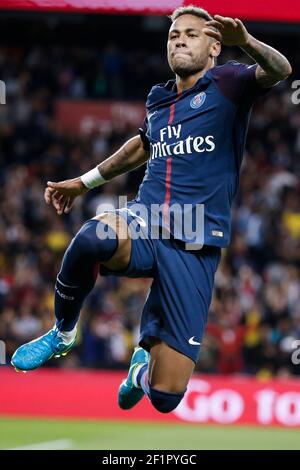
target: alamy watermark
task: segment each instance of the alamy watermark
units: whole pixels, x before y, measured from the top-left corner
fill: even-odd
[[[127,205],[127,196],[120,196],[117,210],[114,205],[104,204],[100,204],[97,209],[97,214],[111,213],[121,216],[126,221],[130,231],[131,238],[135,240],[140,238],[145,239],[168,239],[173,238],[184,241],[187,249],[194,250],[202,248],[204,241],[204,204],[151,204],[148,206],[138,202],[131,202]],[[123,234],[117,231],[118,222],[116,217],[109,225],[114,230],[107,230],[106,226],[98,223],[97,232],[98,239],[115,238],[117,232],[119,238],[127,237],[127,233]],[[211,232],[211,236],[218,238],[223,237],[223,232],[217,225]]]
[[[0,365],[2,365],[6,364],[6,345],[4,341],[0,340]]]
[[[4,81],[0,80],[0,104],[6,104],[6,86]]]
[[[298,105],[300,104],[300,80],[294,80],[291,85],[292,89],[296,90],[292,93],[291,97],[291,100],[293,104]]]
[[[293,364],[295,365],[299,365],[300,363],[300,340],[294,340],[292,344],[292,349],[294,349],[294,351],[291,358]]]

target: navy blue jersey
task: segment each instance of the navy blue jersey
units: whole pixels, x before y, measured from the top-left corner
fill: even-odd
[[[147,116],[144,123],[144,136],[150,145],[150,154],[144,179],[140,186],[136,201],[145,205],[149,210],[151,205],[159,206],[163,205],[163,211],[170,207],[168,228],[174,237],[189,243],[199,243],[223,247],[227,245],[230,239],[231,204],[238,188],[240,170],[251,108],[256,97],[263,91],[257,83],[255,76],[256,65],[250,66],[231,61],[224,65],[212,67],[193,87],[179,94],[177,92],[175,79],[163,84],[158,84],[151,89],[146,102]],[[192,220],[192,236],[184,231],[177,230],[178,217],[175,222],[175,213],[185,214],[188,224]],[[160,215],[159,224],[164,225],[164,215]],[[202,216],[202,223],[198,223]]]

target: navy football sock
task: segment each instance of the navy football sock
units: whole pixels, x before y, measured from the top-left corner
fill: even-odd
[[[93,288],[97,277],[100,262],[108,261],[114,254],[118,246],[118,241],[117,236],[113,229],[97,220],[92,219],[85,223],[70,244],[64,255],[60,272],[57,277],[55,288],[55,315],[57,319],[57,326],[60,331],[69,331],[73,330],[77,322],[83,302],[85,298]],[[106,238],[96,235],[104,232],[108,235]]]

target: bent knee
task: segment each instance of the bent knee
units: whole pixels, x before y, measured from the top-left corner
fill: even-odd
[[[185,391],[177,393],[158,390],[158,389],[150,387],[149,394],[150,399],[152,404],[156,409],[158,411],[162,413],[168,413],[176,409],[179,404],[184,397]]]
[[[107,224],[113,220],[116,220],[116,216],[115,213],[107,212],[103,212],[99,214],[98,214],[91,219],[91,220],[95,220],[100,221],[105,224]]]
[[[91,219],[84,223],[84,224],[74,237],[68,248],[67,252],[69,259],[75,260],[83,262],[90,259],[96,262],[104,262],[110,259],[115,252],[118,246],[118,240],[115,232],[106,224],[95,219]]]
[[[130,237],[127,223],[118,213],[111,211],[112,212],[107,212],[99,213],[101,214],[95,216],[92,220],[96,220],[101,222],[111,228],[117,235],[120,242],[124,240],[128,240]]]
[[[87,255],[95,250],[95,240],[97,240],[96,229],[97,231],[97,222],[93,219],[91,219],[84,223],[84,224],[72,240],[69,246],[68,250],[76,253],[80,253],[82,256]]]
[[[100,222],[107,227],[116,234],[118,242],[118,246],[116,252],[115,250],[114,256],[102,263],[105,267],[109,269],[114,271],[123,270],[127,268],[129,264],[130,260],[131,252],[131,240],[129,232],[128,226],[125,220],[115,212],[106,212],[100,214],[96,216],[92,219]]]

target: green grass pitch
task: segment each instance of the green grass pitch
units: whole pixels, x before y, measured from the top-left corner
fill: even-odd
[[[300,429],[292,429],[247,427],[242,426],[232,427],[178,424],[117,422],[74,420],[44,420],[0,418],[0,449],[24,448],[31,449],[97,449],[112,450],[117,449],[124,450],[131,449],[160,450],[167,449],[171,450],[181,449],[185,450],[222,449],[300,449]]]

